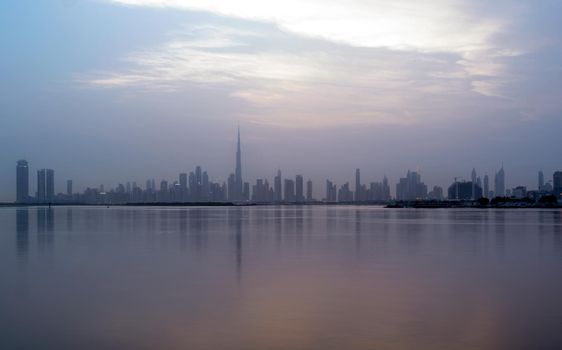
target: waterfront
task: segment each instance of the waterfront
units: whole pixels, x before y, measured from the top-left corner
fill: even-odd
[[[562,210],[392,209],[363,206],[280,206],[183,208],[165,207],[62,207],[0,208],[0,311],[0,340],[2,348],[83,349],[528,349],[560,349],[562,341]]]

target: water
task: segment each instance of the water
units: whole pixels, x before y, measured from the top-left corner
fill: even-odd
[[[562,349],[562,223],[560,210],[418,210],[344,206],[284,207],[155,208],[111,207],[1,208],[0,218],[0,349],[397,349]]]

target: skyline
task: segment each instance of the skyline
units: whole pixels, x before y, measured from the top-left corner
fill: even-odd
[[[24,158],[38,168],[52,168],[74,180],[77,189],[99,182],[114,186],[119,179],[174,178],[177,173],[200,164],[216,175],[232,171],[231,145],[235,142],[234,125],[243,125],[245,136],[245,173],[252,179],[271,177],[271,169],[280,168],[292,176],[302,173],[318,184],[325,176],[325,169],[332,169],[329,175],[337,184],[353,177],[353,169],[360,167],[366,179],[397,179],[410,170],[420,169],[428,186],[447,183],[454,177],[465,176],[473,168],[492,177],[504,162],[509,188],[518,185],[535,186],[537,170],[551,174],[560,168],[559,152],[562,109],[558,97],[562,95],[562,42],[558,15],[562,10],[560,1],[500,1],[432,0],[421,3],[411,0],[389,1],[309,1],[305,7],[294,1],[285,2],[166,0],[108,0],[25,2],[9,0],[0,4],[0,35],[6,48],[2,57],[0,156],[8,165]],[[0,201],[12,201],[15,175],[11,166],[0,167]]]
[[[214,181],[205,169],[198,165],[193,172],[181,172],[175,180],[161,179],[158,186],[154,177],[147,179],[143,188],[142,182],[132,181],[121,182],[116,186],[105,187],[103,183],[98,186],[88,187],[75,192],[73,179],[66,179],[66,193],[56,191],[55,173],[53,169],[37,169],[37,182],[35,197],[29,189],[29,163],[25,160],[18,160],[16,166],[16,202],[21,203],[82,202],[86,203],[169,202],[227,202],[238,203],[243,202],[266,203],[345,202],[387,202],[391,200],[442,200],[446,199],[463,200],[476,200],[480,198],[509,197],[522,198],[531,197],[537,200],[546,194],[553,193],[558,197],[562,196],[562,172],[558,171],[553,174],[553,180],[545,180],[543,170],[538,170],[536,187],[518,186],[510,188],[506,185],[506,176],[503,165],[494,175],[493,185],[488,174],[478,175],[476,168],[472,169],[469,182],[463,177],[455,177],[450,186],[436,185],[431,188],[423,182],[420,171],[408,171],[406,177],[401,177],[395,184],[395,191],[392,191],[392,184],[385,175],[380,182],[361,181],[361,169],[356,167],[354,184],[347,181],[340,184],[334,183],[328,175],[325,179],[325,189],[324,196],[318,196],[319,190],[314,188],[312,179],[307,178],[305,187],[303,174],[297,174],[293,179],[282,176],[282,170],[278,168],[270,186],[269,177],[255,179],[255,185],[250,181],[244,181],[242,167],[242,152],[240,130],[238,126],[234,171],[221,180]]]

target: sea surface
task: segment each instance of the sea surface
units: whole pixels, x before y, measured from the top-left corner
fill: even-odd
[[[0,349],[215,349],[219,350],[354,349],[562,349],[562,210],[394,209],[363,206],[258,206],[248,207],[108,207],[0,208]]]

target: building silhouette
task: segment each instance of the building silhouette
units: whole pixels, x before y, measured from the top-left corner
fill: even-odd
[[[296,202],[301,203],[305,202],[304,191],[304,183],[303,176],[301,175],[297,175],[295,181],[296,198]]]
[[[482,189],[479,185],[472,182],[473,181],[466,182],[462,182],[456,181],[451,185],[449,186],[448,191],[448,199],[453,200],[471,200],[478,199],[482,197]]]
[[[36,201],[39,202],[45,202],[46,200],[46,169],[41,169],[37,171],[37,184]]]
[[[421,180],[421,175],[416,172],[408,171],[408,172],[405,178],[401,178],[399,182],[396,186],[396,198],[399,200],[421,200],[427,198],[427,187]]]
[[[505,185],[505,173],[502,164],[502,168],[496,173],[495,177],[494,186],[494,190],[495,196],[500,197],[502,197],[506,196]]]
[[[29,171],[28,162],[25,160],[18,160],[16,168],[16,201],[19,203],[24,203],[29,201]]]
[[[55,199],[55,175],[54,170],[50,169],[46,169],[46,200],[50,202],[54,201]]]
[[[309,179],[307,182],[306,191],[306,201],[309,202],[310,202],[314,201],[313,196],[313,187],[312,180]]]
[[[562,198],[562,172],[560,171],[556,171],[553,175],[553,193],[556,197],[561,198]]]

